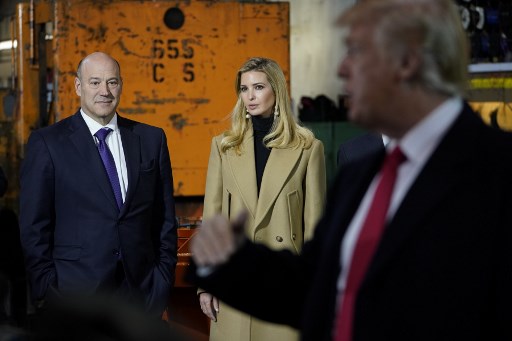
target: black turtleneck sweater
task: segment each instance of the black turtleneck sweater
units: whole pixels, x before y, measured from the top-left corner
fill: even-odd
[[[257,182],[258,196],[260,191],[261,183],[265,167],[271,151],[265,146],[263,142],[263,138],[268,134],[273,123],[274,115],[270,115],[267,119],[260,116],[252,116],[251,118],[253,126],[254,140],[254,147],[255,161]]]

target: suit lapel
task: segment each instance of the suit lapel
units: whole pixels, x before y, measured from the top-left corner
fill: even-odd
[[[475,143],[475,137],[480,135],[474,130],[475,126],[468,123],[463,112],[454,125],[443,139],[428,161],[407,193],[392,220],[388,224],[366,275],[365,282],[369,282],[386,267],[407,243],[406,243],[422,225],[444,196],[449,193],[461,178],[462,174],[468,173],[463,169],[467,166],[467,160],[471,156],[469,143]],[[441,173],[443,180],[440,184],[439,177]]]
[[[241,197],[251,216],[254,220],[257,204],[258,196],[257,189],[255,164],[254,147],[253,137],[252,133],[247,133],[242,144],[242,151],[241,155],[237,155],[234,150],[227,151],[226,155],[231,172]]]
[[[350,164],[343,168],[338,175],[334,185],[331,189],[330,196],[327,203],[326,212],[332,212],[332,219],[327,224],[331,227],[325,233],[330,235],[324,239],[329,243],[326,249],[331,250],[337,250],[336,255],[339,255],[342,239],[360,204],[369,186],[375,175],[379,170],[385,155],[385,149],[383,148]],[[339,266],[339,258],[336,258],[336,265]]]
[[[104,169],[104,166],[93,138],[85,122],[81,116],[80,111],[78,111],[73,117],[71,121],[71,129],[72,131],[69,138],[84,161],[84,165],[88,168],[92,178],[94,178],[100,190],[105,196],[110,204],[117,210],[117,204],[107,175]]]
[[[256,229],[270,209],[277,198],[303,152],[303,148],[298,148],[294,149],[272,149],[263,174],[259,197],[257,203],[257,207],[254,227]]]
[[[141,162],[140,157],[141,156],[140,139],[139,135],[135,134],[128,123],[128,121],[118,115],[118,126],[120,131],[126,163],[128,180],[128,186],[124,205],[120,213],[123,214],[126,209],[133,198],[138,184],[140,165]]]

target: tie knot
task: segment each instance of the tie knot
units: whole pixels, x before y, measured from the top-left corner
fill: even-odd
[[[401,163],[405,161],[407,158],[398,145],[386,156],[385,163],[388,164],[394,165],[394,167],[398,167]]]
[[[105,127],[100,129],[93,135],[95,136],[101,141],[105,141],[106,138],[111,131],[112,133],[112,129],[107,127]]]

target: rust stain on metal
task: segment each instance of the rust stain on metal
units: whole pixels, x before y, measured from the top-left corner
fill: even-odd
[[[153,57],[149,55],[144,55],[137,53],[134,52],[126,47],[121,37],[118,40],[114,42],[114,45],[118,45],[125,55],[130,55],[135,56],[142,59],[149,59]]]
[[[188,118],[183,117],[183,115],[178,113],[179,114],[172,114],[169,116],[169,120],[171,121],[173,128],[179,131],[181,131],[184,127],[189,125],[193,125],[188,122]]]
[[[121,107],[117,110],[121,113],[129,115],[151,114],[155,114],[156,112],[156,110],[152,108],[150,109],[143,108],[139,107]]]
[[[101,41],[104,42],[105,40],[106,35],[108,31],[108,27],[104,25],[104,24],[100,22],[98,26],[95,28],[89,26],[82,23],[77,23],[77,27],[83,29],[89,33],[89,36],[87,40],[97,41]]]
[[[68,76],[73,77],[77,76],[76,75],[76,71],[75,70],[69,71],[62,71],[61,69],[57,69],[56,74],[57,72],[58,77],[62,77],[64,78]]]
[[[135,94],[137,97],[133,104],[138,105],[148,104],[157,105],[162,105],[170,103],[172,104],[179,103],[186,103],[200,105],[209,103],[211,99],[201,98],[191,98],[181,97],[159,98],[149,98],[146,96],[142,96],[136,93]]]
[[[174,189],[174,194],[176,195],[180,195],[181,192],[183,188],[184,183],[182,182],[184,181],[178,181],[177,184]]]
[[[129,38],[138,38],[140,34],[134,33],[128,28],[126,27],[122,27],[117,30],[117,31],[122,34],[127,34],[125,35]]]
[[[107,6],[115,2],[115,0],[96,0],[94,4],[101,12],[103,12]]]
[[[204,118],[203,120],[203,124],[207,125],[210,124],[217,124],[221,121],[219,120],[211,120],[208,118]]]

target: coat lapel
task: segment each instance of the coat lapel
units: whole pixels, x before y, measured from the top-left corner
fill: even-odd
[[[295,149],[272,149],[264,171],[257,205],[254,228],[257,229],[259,225],[273,205],[286,182],[303,152],[303,148],[297,148]]]
[[[126,163],[128,180],[128,186],[124,205],[120,213],[122,215],[133,198],[138,184],[141,159],[140,137],[133,132],[127,120],[126,120],[118,115],[118,126],[120,131]]]
[[[385,231],[370,265],[364,283],[370,282],[397,256],[408,241],[436,207],[437,203],[441,202],[441,198],[451,191],[461,178],[461,174],[466,174],[465,168],[467,164],[467,159],[471,156],[469,144],[475,141],[474,136],[478,136],[478,132],[474,131],[474,126],[467,126],[467,121],[461,116],[444,138],[414,182]],[[443,182],[439,182],[439,174],[442,174]]]
[[[226,153],[229,166],[239,192],[241,197],[253,220],[255,217],[258,198],[256,176],[253,135],[252,134],[246,134],[242,146],[242,151],[241,155],[237,155],[234,150],[230,150]]]
[[[117,204],[107,175],[104,169],[104,166],[93,138],[88,128],[79,111],[73,116],[71,123],[71,129],[72,131],[69,138],[84,161],[84,165],[88,168],[92,178],[94,178],[100,189],[114,209],[117,210]]]

